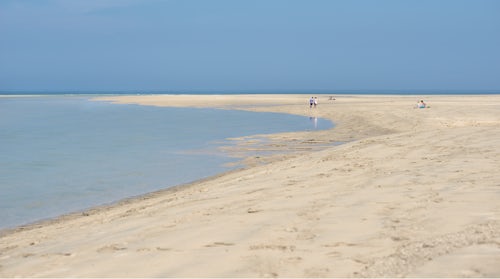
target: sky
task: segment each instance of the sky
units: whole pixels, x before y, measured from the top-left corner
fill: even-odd
[[[0,91],[150,91],[183,92],[335,92],[344,90],[379,91],[500,91],[500,0],[0,0]]]

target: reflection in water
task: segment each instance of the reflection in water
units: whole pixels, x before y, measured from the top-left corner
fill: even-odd
[[[318,125],[318,118],[316,117],[309,117],[309,118],[313,124],[315,129],[317,129]]]

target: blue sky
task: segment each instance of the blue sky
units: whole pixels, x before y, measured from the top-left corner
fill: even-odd
[[[500,0],[344,0],[52,0],[0,0],[0,91],[155,91],[288,92],[363,90],[423,90],[500,91]]]

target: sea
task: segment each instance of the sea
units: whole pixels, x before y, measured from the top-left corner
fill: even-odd
[[[9,95],[5,94],[0,97],[0,229],[7,229],[110,203],[202,179],[234,169],[236,159],[221,151],[219,147],[228,144],[228,138],[285,132],[330,129],[334,124],[328,120],[285,114],[197,108],[173,108],[117,104],[91,100],[96,94],[48,94],[40,95],[18,94]]]

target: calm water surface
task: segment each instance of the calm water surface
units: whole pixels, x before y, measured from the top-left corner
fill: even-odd
[[[89,101],[86,97],[44,96],[40,97],[0,97],[0,229],[19,225],[103,204],[196,180],[229,170],[224,164],[235,160],[215,151],[222,140],[247,135],[331,128],[333,123],[323,119],[313,122],[306,117],[283,114],[188,108],[162,108],[132,105],[117,105],[104,102]]]

